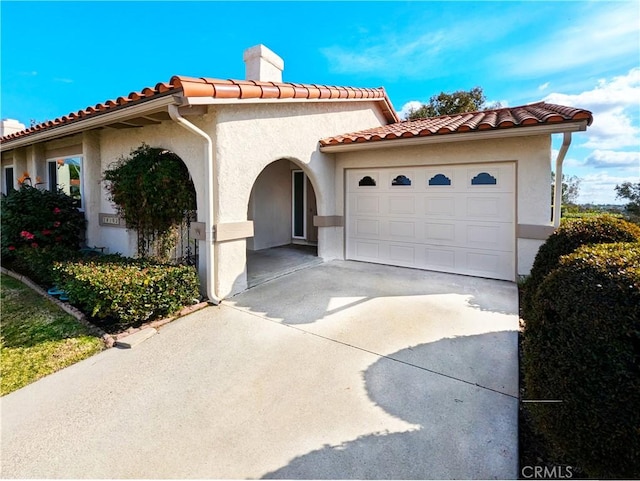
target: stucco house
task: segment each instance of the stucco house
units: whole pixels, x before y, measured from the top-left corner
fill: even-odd
[[[29,128],[4,120],[1,140],[3,191],[11,188],[24,170],[42,178],[46,188],[62,187],[72,165],[80,169],[78,192],[87,221],[86,244],[129,255],[135,255],[135,235],[119,223],[102,181],[103,173],[112,162],[144,143],[175,152],[188,167],[197,195],[197,221],[192,228],[199,242],[198,268],[206,295],[214,302],[247,288],[247,252],[298,242],[317,244],[317,254],[322,260],[349,259],[514,281],[529,271],[538,248],[559,222],[559,209],[550,206],[550,165],[555,161],[558,180],[572,132],[584,131],[593,120],[590,111],[545,103],[412,121],[401,121],[382,87],[374,89],[288,83],[282,81],[283,60],[262,45],[245,50],[246,80],[224,80],[176,76],[167,81]],[[551,134],[564,134],[564,143],[557,158],[552,159]]]

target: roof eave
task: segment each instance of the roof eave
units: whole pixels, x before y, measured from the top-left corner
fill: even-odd
[[[133,105],[126,105],[103,113],[93,114],[88,117],[50,128],[46,128],[39,132],[30,133],[24,136],[2,142],[0,146],[0,152],[4,152],[34,144],[80,133],[84,131],[105,126],[129,118],[164,109],[168,104],[174,104],[182,107],[201,106],[221,104],[266,103],[299,102],[338,102],[346,100],[353,102],[376,102],[381,104],[381,110],[383,114],[390,123],[394,123],[399,120],[395,111],[386,97],[376,98],[346,99],[322,99],[292,98],[288,99],[276,98],[249,98],[245,99],[204,97],[183,97],[178,91],[173,93],[142,100]]]
[[[418,145],[480,140],[541,135],[549,135],[557,133],[586,131],[588,124],[587,119],[576,122],[565,122],[554,124],[531,126],[526,126],[459,133],[437,134],[404,138],[371,140],[360,142],[343,143],[332,145],[320,145],[320,151],[326,153],[381,149]]]
[[[80,119],[69,123],[47,129],[3,142],[0,145],[0,152],[9,151],[18,148],[28,146],[33,144],[80,133],[84,131],[108,125],[134,116],[138,116],[160,110],[170,104],[182,105],[182,98],[180,95],[170,94],[141,101],[134,105],[126,105],[120,108],[92,115],[84,119]]]
[[[381,104],[381,110],[383,114],[390,123],[397,123],[400,119],[387,98],[382,97],[378,98],[354,98],[350,99],[324,98],[311,99],[305,98],[226,98],[204,97],[184,97],[181,106],[193,106],[204,105],[245,104],[252,103],[257,104],[286,103],[333,102],[376,102]]]

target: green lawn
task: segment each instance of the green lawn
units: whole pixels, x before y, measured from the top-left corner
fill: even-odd
[[[104,344],[99,338],[92,335],[86,327],[53,303],[34,292],[20,282],[2,274],[0,295],[1,309],[0,340],[0,364],[1,368],[0,395],[5,395],[43,377],[88,357],[104,349]]]

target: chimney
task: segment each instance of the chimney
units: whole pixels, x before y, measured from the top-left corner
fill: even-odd
[[[12,119],[2,119],[0,122],[0,137],[2,137],[25,130],[26,126],[16,120]]]
[[[284,67],[284,60],[265,46],[261,44],[251,47],[244,51],[243,58],[245,65],[245,74],[246,80],[267,81],[282,83],[282,74]]]

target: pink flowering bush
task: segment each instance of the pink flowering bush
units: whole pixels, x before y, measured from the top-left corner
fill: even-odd
[[[84,234],[85,222],[84,217],[73,204],[74,200],[62,192],[53,192],[38,189],[23,182],[18,189],[1,198],[1,248],[2,264],[28,275],[37,282],[47,283],[51,282],[50,273],[53,262],[70,258],[79,250]]]

